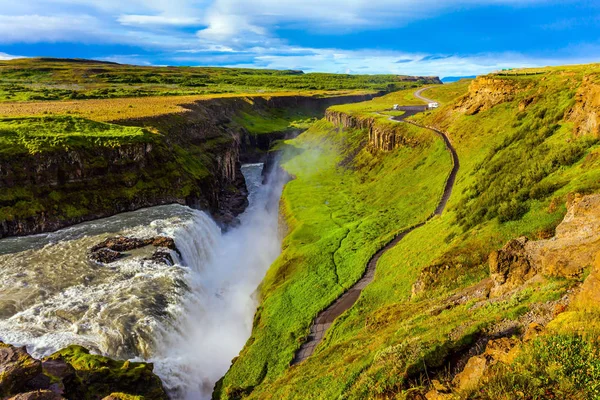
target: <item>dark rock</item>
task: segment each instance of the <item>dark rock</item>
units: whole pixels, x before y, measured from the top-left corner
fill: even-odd
[[[42,372],[41,362],[33,358],[29,355],[24,347],[19,348],[0,342],[0,398],[5,398],[23,391],[27,383]]]
[[[495,286],[492,290],[492,295],[497,296],[505,293],[521,285],[526,281],[536,275],[537,271],[525,247],[528,240],[525,236],[520,238],[511,240],[501,249],[492,252],[489,257],[490,276],[493,281]]]
[[[49,389],[58,394],[65,394],[65,386],[72,386],[77,379],[76,373],[75,369],[61,358],[59,358],[52,360],[44,360],[42,363],[43,373],[60,380],[51,384]]]
[[[40,373],[26,383],[25,387],[30,390],[42,390],[40,389],[49,390],[50,388],[52,383],[50,377],[42,373]]]
[[[108,248],[101,248],[101,249],[94,251],[90,253],[89,258],[93,261],[100,263],[106,264],[111,263],[118,260],[123,256],[120,252],[112,250]]]
[[[177,251],[178,250],[176,246],[175,242],[173,238],[161,236],[158,236],[151,239],[152,240],[151,244],[156,247],[164,247],[173,250]]]
[[[9,399],[10,400],[65,400],[65,398],[58,394],[48,390],[40,390],[19,394]]]
[[[175,264],[175,263],[170,253],[166,251],[162,250],[157,250],[151,257],[144,259],[146,260],[164,264],[171,266]]]
[[[109,238],[102,242],[96,245],[91,248],[91,252],[95,252],[101,249],[105,248],[119,252],[128,251],[132,250],[153,244],[153,239],[140,239],[121,236],[117,237]]]

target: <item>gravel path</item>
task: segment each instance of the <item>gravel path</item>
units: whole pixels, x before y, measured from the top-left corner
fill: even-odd
[[[363,289],[374,279],[377,262],[384,253],[393,247],[409,233],[422,226],[436,215],[441,215],[450,197],[459,167],[459,160],[456,152],[446,134],[433,127],[420,125],[411,121],[405,121],[406,118],[426,110],[428,106],[406,106],[399,109],[406,112],[400,116],[389,118],[394,121],[408,123],[433,131],[443,139],[447,149],[451,154],[453,161],[453,167],[446,181],[443,194],[434,212],[424,221],[401,232],[389,243],[377,252],[369,261],[361,279],[324,310],[320,312],[311,324],[310,333],[306,342],[302,344],[291,363],[293,365],[303,361],[313,354],[316,347],[322,340],[326,332],[338,316],[353,306],[358,299]],[[422,96],[421,93],[428,88],[422,88],[413,93],[416,97],[428,103],[433,101]]]

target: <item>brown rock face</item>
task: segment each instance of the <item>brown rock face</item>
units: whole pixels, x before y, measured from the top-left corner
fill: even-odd
[[[483,356],[475,356],[470,358],[462,372],[457,375],[453,380],[453,383],[459,391],[468,391],[477,387],[485,372],[487,365],[487,359]]]
[[[551,239],[532,242],[527,243],[527,250],[531,255],[532,260],[545,276],[574,277],[580,276],[584,268],[592,265],[596,254],[600,249],[600,195],[590,195],[586,196],[576,195],[567,202],[567,213],[560,225],[556,229],[556,235]]]
[[[19,348],[0,342],[0,398],[4,398],[18,393],[24,389],[28,381],[42,372],[41,362],[32,358],[27,352],[24,347]]]
[[[325,117],[332,124],[348,129],[364,129],[368,130],[369,144],[369,149],[388,152],[401,147],[414,147],[419,145],[419,140],[414,137],[410,137],[403,133],[401,125],[392,126],[388,125],[378,125],[374,118],[362,117],[353,116],[339,111],[331,110],[327,110]]]
[[[468,93],[457,106],[458,110],[468,115],[473,115],[491,108],[498,104],[513,100],[516,94],[524,89],[516,82],[511,80],[505,79],[485,77],[479,77],[471,83]],[[524,104],[523,108],[527,107]]]
[[[585,135],[589,134],[600,137],[600,84],[591,77],[588,76],[584,78],[582,83],[575,96],[576,100],[576,104],[569,113],[568,120],[574,122],[574,133],[577,135]]]
[[[525,244],[529,241],[525,237],[509,241],[502,249],[492,252],[489,257],[490,275],[494,283],[491,294],[496,296],[507,292],[521,285],[527,280],[533,277],[537,272],[525,248]]]
[[[567,202],[567,214],[556,230],[555,236],[549,239],[534,241],[529,241],[525,238],[514,239],[510,241],[500,250],[492,252],[489,257],[490,274],[495,286],[492,290],[492,295],[500,295],[519,286],[539,273],[545,276],[550,276],[572,278],[581,276],[585,268],[593,265],[595,257],[600,251],[600,195],[575,195]],[[594,272],[587,286],[600,288],[600,271],[597,278]],[[588,296],[596,296],[600,302],[600,296],[591,289]]]

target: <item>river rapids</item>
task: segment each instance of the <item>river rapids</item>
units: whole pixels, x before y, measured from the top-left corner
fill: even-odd
[[[278,232],[278,204],[284,180],[277,168],[267,176],[267,184],[262,184],[262,164],[249,164],[242,167],[249,191],[249,207],[240,217],[240,225],[224,234],[207,213],[179,205],[158,206],[77,225],[52,233],[0,240],[0,341],[17,345],[25,345],[34,356],[41,357],[72,344],[82,345],[97,353],[114,358],[151,361],[173,399],[209,399],[215,382],[227,371],[231,361],[243,347],[251,332],[253,317],[257,305],[255,292],[269,266],[280,253],[280,238]],[[126,257],[108,265],[97,265],[87,259],[89,248],[107,238],[118,235],[143,238],[161,235],[173,237],[182,257],[172,252],[175,265],[170,266],[146,260],[148,248],[128,252]]]

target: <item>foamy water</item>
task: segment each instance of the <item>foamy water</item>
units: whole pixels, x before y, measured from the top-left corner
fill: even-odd
[[[215,382],[223,375],[250,335],[256,304],[254,293],[269,266],[281,251],[277,230],[277,204],[283,182],[273,173],[269,185],[260,185],[262,164],[243,166],[250,193],[250,205],[241,218],[240,226],[224,234],[206,213],[178,205],[159,206],[79,225],[53,233],[0,240],[0,340],[27,347],[36,356],[44,356],[71,344],[81,344],[95,352],[123,359],[149,360],[155,363],[155,370],[175,399],[208,399]],[[172,266],[142,260],[150,250],[132,251],[126,258],[103,267],[87,261],[88,248],[115,234],[142,238],[160,235],[173,237],[182,256],[172,253],[176,264]]]

